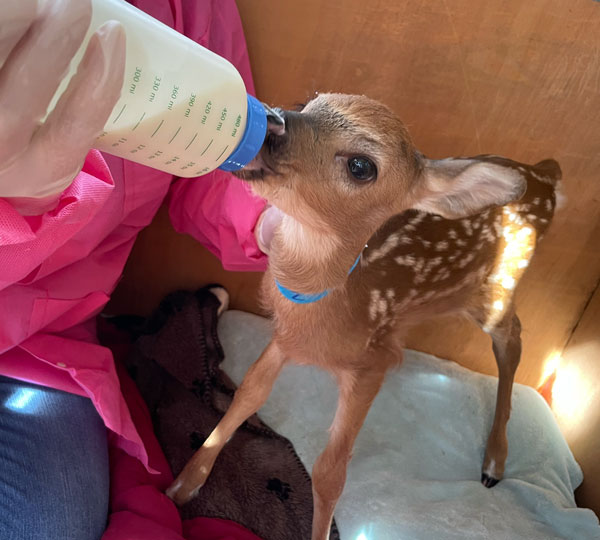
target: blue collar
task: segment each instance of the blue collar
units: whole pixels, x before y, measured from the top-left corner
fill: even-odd
[[[285,287],[276,280],[274,280],[279,290],[284,297],[295,303],[302,304],[306,304],[313,303],[323,298],[329,294],[330,290],[329,288],[319,293],[313,294],[305,294],[293,291]],[[347,274],[350,275],[358,264],[362,256],[361,252]]]

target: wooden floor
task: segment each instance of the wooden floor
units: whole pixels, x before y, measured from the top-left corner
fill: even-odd
[[[386,102],[406,122],[420,151],[431,157],[496,153],[529,163],[553,156],[563,167],[566,205],[558,214],[517,291],[517,305],[523,328],[523,356],[516,380],[536,387],[542,381],[546,360],[556,353],[564,354],[558,376],[575,371],[580,374],[582,399],[576,412],[560,418],[561,425],[588,478],[580,493],[582,502],[600,511],[600,467],[598,463],[600,432],[600,396],[592,382],[600,382],[600,147],[600,3],[589,0],[493,0],[486,2],[447,0],[440,2],[398,2],[394,0],[304,0],[300,2],[274,2],[270,0],[237,0],[246,34],[259,99],[274,105],[288,106],[311,98],[317,90],[363,93]],[[234,307],[257,311],[256,290],[260,275],[224,273],[218,261],[189,238],[176,234],[170,227],[165,210],[160,211],[153,225],[140,236],[110,310],[148,313],[168,291],[220,281],[230,289]],[[482,373],[496,374],[489,338],[462,320],[420,326],[412,335],[408,346],[451,359]]]

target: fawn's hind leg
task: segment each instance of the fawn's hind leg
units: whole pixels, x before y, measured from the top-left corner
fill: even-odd
[[[218,454],[239,426],[265,403],[271,391],[273,384],[280,372],[285,360],[284,356],[277,345],[272,341],[259,358],[250,368],[235,394],[232,402],[226,413],[200,449],[196,452],[173,483],[165,493],[179,505],[186,503],[193,498],[204,484],[210,473]]]
[[[505,464],[508,452],[508,444],[506,431],[511,409],[511,396],[515,373],[521,358],[521,325],[519,319],[511,306],[502,319],[493,329],[486,329],[492,338],[493,350],[497,364],[499,375],[495,414],[493,424],[488,438],[482,470],[481,481],[484,486],[493,488],[503,476]]]

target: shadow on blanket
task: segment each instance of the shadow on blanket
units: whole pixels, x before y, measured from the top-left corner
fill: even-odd
[[[235,386],[219,367],[224,355],[217,333],[219,299],[205,288],[195,292],[176,292],[166,297],[152,317],[147,320],[131,317],[117,317],[111,321],[137,338],[133,350],[125,362],[127,369],[137,385],[149,409],[156,434],[173,472],[177,474],[210,433],[231,403]],[[183,519],[199,516],[223,518],[238,522],[265,540],[304,540],[310,537],[312,514],[312,494],[310,477],[288,440],[274,432],[254,415],[236,433],[222,451],[206,484],[200,491],[198,497],[180,509]],[[330,539],[340,539],[334,522]]]

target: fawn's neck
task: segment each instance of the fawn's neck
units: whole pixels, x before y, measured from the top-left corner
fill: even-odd
[[[318,231],[297,221],[293,217],[285,215],[273,239],[269,256],[270,271],[275,279],[287,288],[301,293],[310,294],[341,286],[347,278],[348,273],[365,243],[358,241],[352,243],[333,232]]]

